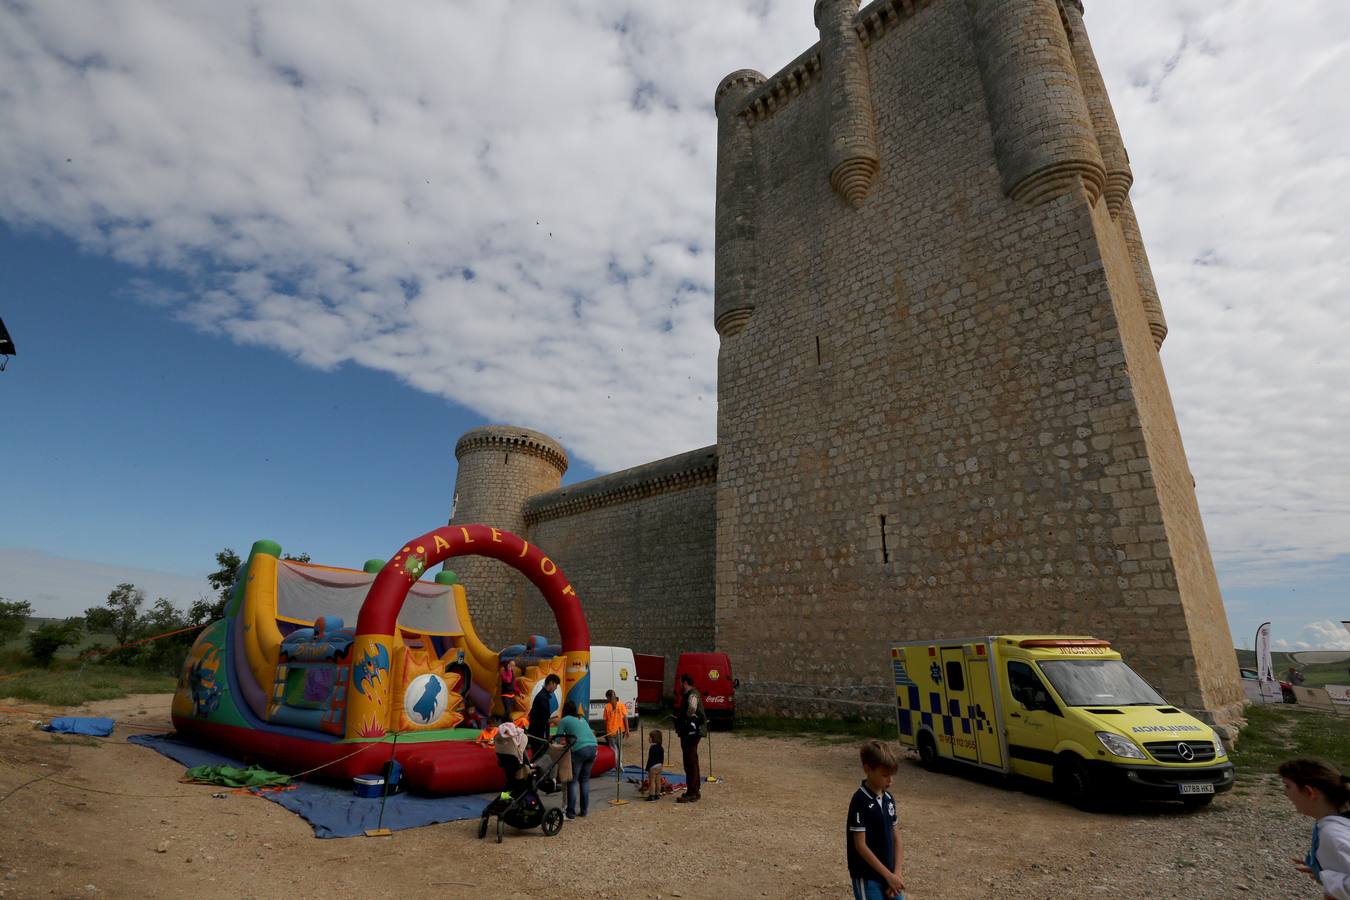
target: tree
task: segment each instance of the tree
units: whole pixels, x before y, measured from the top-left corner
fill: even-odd
[[[111,591],[102,607],[91,607],[85,611],[85,621],[90,632],[111,633],[117,644],[125,644],[137,635],[140,624],[140,610],[145,601],[144,592],[131,583],[120,583]]]
[[[139,664],[159,670],[172,673],[181,666],[185,655],[199,632],[193,631],[173,635],[146,643],[137,648]],[[160,597],[150,611],[140,618],[139,630],[140,636],[147,637],[166,634],[186,627],[190,624],[186,615],[165,598]]]
[[[207,580],[217,593],[215,597],[200,597],[190,608],[188,616],[191,624],[205,624],[223,618],[242,562],[237,553],[231,548],[226,547],[215,555],[219,569],[207,575]]]
[[[7,643],[20,635],[25,627],[27,618],[32,615],[31,604],[27,601],[7,601],[0,597],[0,646]]]
[[[43,667],[48,667],[58,650],[65,646],[72,645],[78,642],[83,624],[79,618],[68,618],[59,623],[53,622],[46,623],[30,633],[28,639],[29,653],[37,664]]]

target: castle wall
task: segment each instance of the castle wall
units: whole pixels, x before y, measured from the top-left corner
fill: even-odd
[[[563,488],[530,499],[525,508],[528,539],[546,550],[568,576],[584,607],[593,644],[631,647],[635,652],[665,655],[670,674],[680,652],[714,649],[714,507],[717,464],[716,448],[710,447]],[[523,602],[527,629],[556,636],[556,626],[544,601],[532,590]]]
[[[1089,633],[1112,640],[1171,700],[1224,722],[1239,714],[1241,702],[1228,632],[1140,281],[1148,265],[1111,213],[1128,209],[1120,153],[1109,152],[1110,173],[1093,134],[1108,121],[1096,96],[1090,109],[1077,78],[1066,12],[1053,0],[933,0],[926,4],[875,2],[857,18],[866,76],[879,165],[858,207],[831,182],[833,124],[860,93],[829,95],[832,37],[762,85],[746,75],[718,89],[719,134],[737,135],[736,165],[718,168],[719,236],[725,206],[733,206],[753,244],[751,279],[718,262],[719,386],[716,585],[716,645],[736,658],[741,700],[750,711],[889,714],[889,641],[998,631]],[[736,316],[728,321],[721,298],[724,281],[737,288]]]

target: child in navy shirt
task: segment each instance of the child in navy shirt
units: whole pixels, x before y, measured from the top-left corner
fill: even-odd
[[[903,898],[904,884],[901,877],[903,850],[893,797],[888,793],[898,762],[894,752],[880,741],[872,740],[863,745],[860,755],[865,778],[851,800],[848,814],[846,851],[849,871],[855,900],[883,900],[887,898]]]
[[[650,732],[649,741],[650,746],[645,768],[648,782],[648,793],[645,800],[655,801],[660,799],[663,765],[664,767],[664,751],[662,741],[662,731],[654,730]]]

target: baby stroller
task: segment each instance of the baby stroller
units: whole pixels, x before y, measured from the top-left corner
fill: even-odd
[[[539,827],[545,836],[556,836],[565,824],[560,794],[562,786],[555,775],[557,768],[570,752],[570,747],[563,747],[560,752],[543,752],[532,762],[524,760],[523,747],[527,736],[513,725],[506,723],[501,726],[494,741],[498,762],[506,775],[506,788],[484,808],[477,835],[481,840],[487,836],[490,817],[496,816],[496,841],[501,844],[505,824],[523,831]]]

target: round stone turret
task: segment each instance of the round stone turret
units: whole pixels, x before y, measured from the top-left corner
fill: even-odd
[[[1105,167],[1058,4],[1053,0],[966,0],[997,158],[1007,195],[1033,205],[1071,191],[1081,182],[1093,204],[1103,194],[1106,178]]]
[[[1063,5],[1064,19],[1076,68],[1096,135],[1106,172],[1104,195],[1113,218],[1119,217],[1133,181],[1133,176],[1115,115],[1083,21],[1083,8],[1080,0],[1067,0]]]
[[[834,190],[854,208],[861,207],[878,172],[879,154],[875,137],[868,62],[857,32],[856,22],[859,6],[858,0],[817,0],[814,10],[815,22],[819,31],[824,83],[823,97],[828,113],[827,153],[830,183]]]
[[[516,426],[489,425],[469,431],[455,445],[457,468],[454,499],[449,525],[483,524],[525,536],[524,506],[529,497],[559,488],[569,460],[560,444],[545,434]],[[467,589],[477,629],[491,642],[510,643],[523,628],[523,603],[528,582],[511,568],[486,557],[470,556],[454,559],[454,569]]]
[[[715,228],[715,280],[714,325],[720,336],[726,338],[738,333],[750,319],[755,307],[754,295],[756,278],[755,215],[757,178],[751,129],[743,113],[748,99],[766,80],[762,73],[744,68],[725,76],[715,92],[714,106],[718,116],[718,141]]]

